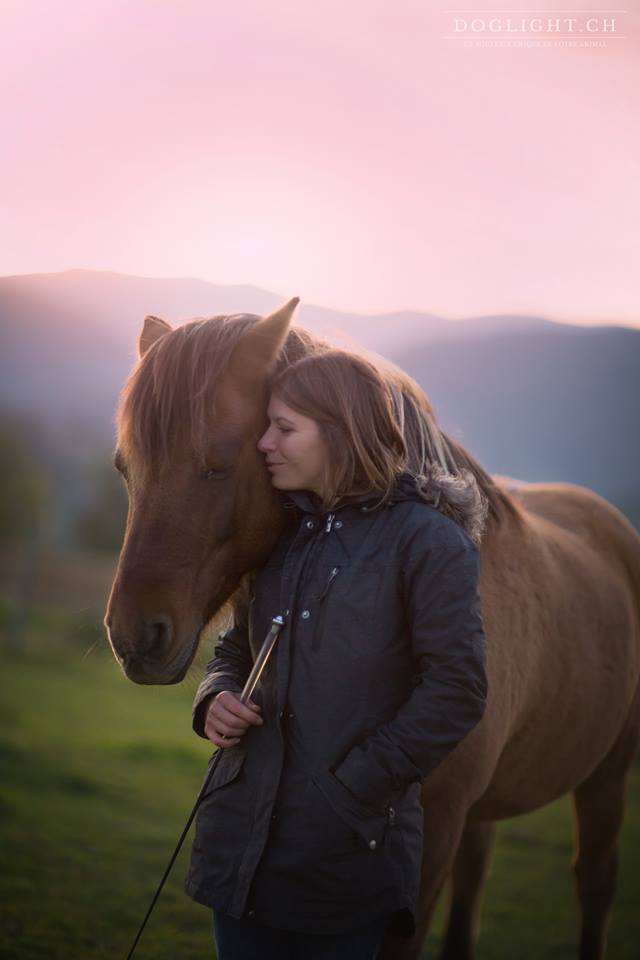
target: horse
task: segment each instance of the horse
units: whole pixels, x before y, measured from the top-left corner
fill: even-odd
[[[409,469],[418,475],[437,457],[453,471],[471,470],[487,500],[488,513],[481,545],[480,597],[487,644],[488,701],[482,721],[423,782],[424,852],[415,936],[410,940],[386,937],[381,956],[386,960],[415,960],[420,955],[436,903],[447,879],[451,878],[451,895],[441,960],[472,960],[478,933],[480,896],[490,861],[496,821],[533,811],[571,792],[578,843],[572,861],[580,912],[579,960],[603,960],[618,867],[618,848],[628,777],[640,741],[640,537],[618,510],[588,489],[565,483],[511,483],[488,474],[463,446],[439,428],[431,405],[416,381],[381,357],[379,366],[398,397],[410,454]],[[266,561],[282,528],[282,511],[256,443],[265,429],[270,378],[289,363],[330,346],[291,322],[297,303],[295,298],[265,318],[246,313],[198,319],[174,328],[158,317],[147,316],[138,342],[139,359],[122,392],[118,414],[115,464],[127,481],[129,500],[127,526],[105,618],[111,647],[126,676],[136,683],[173,684],[185,677],[205,627],[213,618],[227,616],[250,574]]]

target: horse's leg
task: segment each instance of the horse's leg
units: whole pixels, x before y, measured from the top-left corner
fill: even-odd
[[[637,748],[640,725],[640,690],[639,686],[624,730],[611,751],[586,781],[579,785],[573,792],[574,807],[578,831],[578,846],[573,866],[581,912],[580,960],[601,960],[604,956],[609,915],[615,891],[618,869],[618,844],[624,811],[627,780]]]
[[[442,803],[433,798],[424,805],[423,856],[420,891],[417,905],[416,932],[410,940],[391,936],[386,936],[378,960],[417,960],[422,954],[422,949],[441,890],[452,869],[465,824],[466,811],[459,806]]]
[[[481,894],[491,859],[495,834],[495,823],[487,821],[467,821],[456,857],[452,875],[451,899],[446,933],[441,960],[472,960],[478,931]]]

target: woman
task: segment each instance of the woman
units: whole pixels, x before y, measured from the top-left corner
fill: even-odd
[[[372,363],[343,351],[332,350],[300,360],[283,371],[273,384],[268,409],[269,426],[257,444],[290,519],[268,562],[253,578],[247,601],[236,606],[234,627],[220,639],[194,702],[194,730],[224,750],[199,814],[186,890],[194,899],[213,907],[218,960],[299,958],[373,960],[386,933],[409,937],[413,934],[422,852],[421,781],[481,719],[486,703],[485,647],[478,593],[479,552],[468,533],[428,501],[430,486],[406,472],[407,454],[391,391]],[[246,707],[237,698],[273,616],[283,613],[286,624],[252,703]],[[456,489],[474,482],[470,476],[454,478]]]

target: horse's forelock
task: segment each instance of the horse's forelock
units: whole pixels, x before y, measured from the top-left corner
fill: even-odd
[[[156,342],[139,361],[122,391],[117,421],[119,446],[126,458],[135,460],[143,471],[153,471],[166,466],[177,449],[190,449],[200,457],[204,455],[207,433],[215,407],[216,387],[234,349],[244,332],[260,318],[250,313],[193,320],[176,328]]]

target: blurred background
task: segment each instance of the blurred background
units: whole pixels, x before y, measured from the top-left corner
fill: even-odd
[[[197,792],[211,750],[190,729],[190,703],[213,639],[209,636],[188,678],[176,688],[137,688],[122,677],[109,649],[101,622],[124,528],[126,494],[112,464],[117,396],[135,360],[135,342],[146,313],[175,322],[222,313],[265,313],[296,294],[303,299],[295,321],[340,345],[359,345],[392,359],[422,384],[443,426],[493,473],[528,481],[570,481],[606,496],[640,529],[640,327],[638,14],[605,2],[589,13],[576,1],[498,12],[427,2],[247,0],[237,4],[171,0],[10,2],[3,5],[0,70],[5,91],[0,296],[0,625],[2,653],[0,957],[97,958],[124,955]],[[502,824],[484,903],[478,960],[576,956],[570,799],[565,797],[540,812]],[[209,915],[182,894],[183,856],[138,951],[141,958],[213,957]],[[635,767],[623,835],[620,888],[613,913],[608,958],[635,958],[640,937],[640,774]],[[427,949],[436,956],[445,909],[442,904]]]

